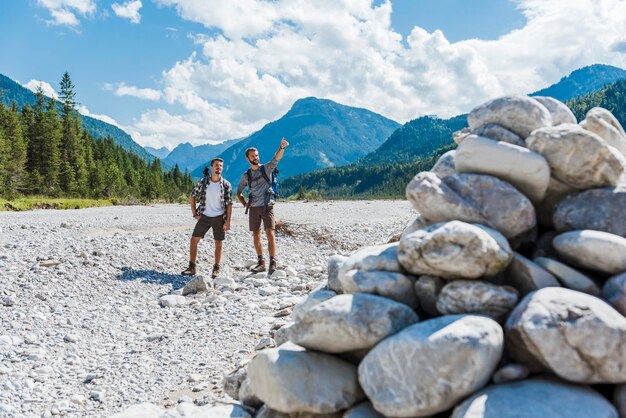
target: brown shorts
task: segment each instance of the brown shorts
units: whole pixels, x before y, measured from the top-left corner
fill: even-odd
[[[272,206],[250,207],[249,210],[249,227],[250,231],[258,231],[261,227],[261,222],[263,222],[264,229],[275,229],[275,221],[273,209],[273,204]]]
[[[225,238],[224,223],[224,216],[222,215],[215,217],[209,217],[203,214],[197,222],[192,234],[193,237],[198,237],[203,238],[209,229],[213,228],[213,234],[214,240],[219,241],[223,241]]]

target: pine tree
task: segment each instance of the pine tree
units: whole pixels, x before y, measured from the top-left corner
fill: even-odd
[[[80,127],[80,121],[75,108],[76,105],[74,88],[68,72],[65,72],[60,83],[60,92],[59,97],[62,106],[61,119],[62,133],[60,141],[60,152],[61,160],[68,163],[63,165],[62,169],[63,175],[60,184],[62,190],[68,195],[85,195],[87,186],[87,171],[84,158],[84,149],[81,142]]]
[[[9,198],[15,197],[19,191],[23,189],[25,181],[26,157],[26,142],[22,130],[22,126],[16,105],[14,102],[12,107],[2,109],[0,117],[0,130],[4,132],[6,159],[4,166],[3,182],[0,186],[1,192]]]

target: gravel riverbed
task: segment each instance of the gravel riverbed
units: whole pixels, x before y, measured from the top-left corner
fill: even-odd
[[[347,254],[363,246],[387,242],[390,236],[401,231],[416,215],[407,201],[281,202],[274,208],[279,225],[277,237],[279,270],[271,279],[264,274],[251,275],[244,266],[256,259],[242,206],[235,204],[232,228],[225,241],[221,276],[214,281],[215,289],[187,297],[183,306],[161,307],[159,297],[180,292],[189,279],[178,274],[187,265],[189,240],[194,224],[188,205],[165,205],[94,208],[68,211],[44,210],[25,212],[0,212],[0,416],[108,416],[140,401],[169,406],[184,398],[203,404],[222,398],[221,383],[223,375],[254,355],[255,350],[272,343],[271,332],[288,321],[291,307],[325,279],[326,259],[333,254]],[[213,257],[213,239],[210,231],[200,245],[197,273],[209,278]]]

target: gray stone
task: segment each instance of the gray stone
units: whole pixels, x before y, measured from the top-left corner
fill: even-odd
[[[523,96],[505,96],[487,102],[473,109],[468,116],[468,124],[471,129],[475,129],[487,124],[497,124],[513,132],[525,140],[535,129],[552,126],[552,118],[549,112],[545,107],[535,100],[529,97]]]
[[[626,158],[598,136],[576,125],[570,124],[535,130],[526,140],[528,147],[544,156],[551,168],[551,175],[561,182],[578,189],[584,189],[613,186],[617,185],[626,170]]]
[[[526,142],[516,134],[509,130],[499,125],[495,124],[486,124],[476,129],[471,131],[471,134],[491,139],[496,141],[500,141],[516,145],[523,147],[526,147]],[[466,136],[464,139],[468,138]]]
[[[536,224],[535,210],[529,199],[511,185],[493,176],[474,174],[459,174],[445,177],[441,179],[433,173],[423,172],[415,176],[408,185],[406,189],[406,196],[421,216],[421,222],[428,224],[439,222],[457,220],[466,222],[483,224],[499,231],[508,238],[513,238],[533,228]]]
[[[554,373],[563,379],[579,383],[618,383],[626,381],[626,319],[605,302],[595,297],[579,292],[562,288],[548,287],[529,294],[521,301],[508,318],[506,324],[507,350],[517,362],[525,365],[533,372],[546,370]]]
[[[465,138],[471,134],[472,134],[472,130],[470,128],[466,127],[458,131],[453,132],[452,138],[455,143],[458,144],[462,143]]]
[[[385,338],[418,321],[418,317],[412,309],[405,305],[382,297],[366,294],[343,294],[334,297],[318,304],[302,314],[290,331],[290,338],[292,342],[308,349],[331,353],[338,353],[371,348]]]
[[[498,384],[522,380],[529,376],[530,373],[527,367],[523,365],[514,363],[510,363],[502,367],[495,372],[492,379],[495,384]]]
[[[344,413],[343,418],[386,418],[379,413],[375,410],[370,402],[362,402]]]
[[[182,295],[185,296],[192,294],[195,294],[201,292],[206,292],[207,290],[212,288],[212,284],[210,280],[201,275],[197,276],[188,282],[184,287],[182,291]]]
[[[535,205],[537,220],[538,224],[546,228],[553,228],[553,218],[557,205],[568,196],[579,191],[576,189],[552,177],[551,176],[546,193],[543,200]]]
[[[482,281],[472,280],[457,280],[449,283],[444,286],[439,294],[436,304],[437,311],[444,315],[452,314],[471,313],[488,315],[499,321],[504,319],[515,306],[518,300],[518,292],[513,288],[509,286],[500,286]]]
[[[564,287],[570,289],[596,296],[600,296],[600,288],[596,282],[592,279],[571,267],[565,264],[550,258],[542,257],[536,257],[533,261],[544,269],[553,274]]]
[[[337,293],[324,287],[318,287],[313,291],[306,296],[294,307],[291,315],[294,320],[299,320],[305,312],[309,310],[313,307],[337,295]]]
[[[430,171],[434,173],[439,177],[442,178],[446,176],[451,175],[457,174],[455,167],[455,150],[450,150],[442,155],[438,160]]]
[[[140,403],[142,404],[133,405],[118,413],[111,415],[111,418],[161,418],[166,411],[156,405],[149,403]]]
[[[554,286],[559,287],[560,283],[552,274],[530,260],[518,253],[514,253],[512,260],[507,269],[501,275],[503,282],[514,287],[522,296],[530,292],[546,287]]]
[[[367,293],[382,296],[407,305],[413,308],[417,307],[417,297],[414,291],[415,277],[410,275],[401,273],[384,271],[366,271],[353,270],[343,273],[340,279],[341,285],[344,293],[350,294],[359,293]]]
[[[426,313],[432,316],[438,316],[441,314],[437,309],[436,304],[438,295],[445,284],[445,281],[438,277],[425,275],[419,277],[415,284],[415,291],[418,299],[419,305]]]
[[[222,388],[225,393],[233,399],[238,400],[240,388],[243,382],[247,377],[247,369],[244,365],[231,372],[225,375],[222,381]]]
[[[550,168],[546,160],[540,154],[523,147],[474,135],[469,135],[457,148],[455,158],[455,170],[460,173],[470,173],[491,175],[509,183],[534,202],[539,202],[544,198],[550,179]]]
[[[263,403],[256,396],[251,390],[250,385],[249,379],[245,378],[243,381],[239,389],[238,398],[243,404],[256,408],[260,407]]]
[[[587,387],[569,384],[555,380],[547,380],[535,378],[524,381],[490,386],[473,395],[455,408],[450,418],[592,418],[617,418],[616,411],[608,401],[597,392]]]
[[[416,275],[431,275],[446,278],[478,278],[484,276],[493,276],[506,268],[512,258],[512,252],[506,238],[496,231],[480,225],[475,225],[457,221],[452,221],[433,225],[407,235],[400,243],[398,254],[398,258],[403,267],[408,271]]]
[[[293,323],[288,323],[280,328],[275,332],[274,337],[275,344],[277,347],[289,341],[290,335],[290,330],[293,325]]]
[[[248,376],[252,392],[270,408],[285,413],[305,412],[320,413],[332,413],[347,409],[363,399],[364,395],[358,383],[356,367],[329,354],[307,351],[303,348],[291,343],[286,343],[279,347],[259,352],[251,361],[248,367]]]
[[[573,113],[565,104],[554,98],[546,96],[533,96],[532,98],[536,100],[544,106],[550,113],[552,118],[552,122],[553,126],[564,124],[576,124],[577,122],[575,115]]]
[[[564,231],[588,229],[612,233],[626,238],[626,193],[626,189],[616,188],[602,188],[589,190],[566,197],[556,206],[553,217],[555,228],[560,231]]]
[[[612,113],[607,110],[599,107],[596,107],[591,109],[587,112],[585,120],[581,122],[581,126],[585,129],[590,131],[598,135],[610,145],[618,150],[622,155],[626,155],[626,134],[622,126]]]
[[[305,412],[287,414],[277,411],[271,409],[266,406],[268,405],[263,405],[257,412],[253,418],[341,418],[343,413],[320,414]]]
[[[429,320],[410,326],[397,334],[384,340],[371,350],[359,366],[359,380],[366,394],[376,410],[386,416],[402,417],[427,416],[447,410],[488,382],[500,359],[503,348],[503,330],[495,321],[486,317],[470,315],[450,315]]]
[[[602,298],[624,316],[626,317],[626,272],[612,277],[608,280],[606,282],[602,288]]]
[[[328,258],[327,264],[328,284],[328,288],[338,293],[342,293],[339,280],[339,271],[341,266],[348,258],[341,255],[336,254]]]
[[[402,272],[397,257],[398,243],[363,247],[352,254],[343,262],[339,270],[339,280],[342,281],[342,275],[351,270],[370,271],[379,271]]]
[[[419,214],[418,216],[408,223],[404,230],[403,231],[400,237],[400,240],[405,236],[419,229],[421,229],[429,225],[428,224],[428,223],[422,219],[422,218]]]
[[[159,298],[159,304],[163,307],[173,307],[182,306],[186,305],[186,299],[184,296],[178,295],[166,295]]]
[[[610,274],[618,274],[626,271],[626,238],[605,232],[589,230],[583,230],[581,231],[572,231],[561,234],[554,238],[553,242],[553,246],[562,258],[570,264],[588,269]]]

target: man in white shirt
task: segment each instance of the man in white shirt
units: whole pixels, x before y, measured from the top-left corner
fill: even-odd
[[[211,175],[205,167],[203,178],[199,181],[191,192],[190,203],[193,217],[198,221],[193,231],[190,243],[189,267],[180,274],[189,276],[196,275],[196,263],[198,243],[212,227],[215,246],[215,260],[212,272],[212,279],[220,274],[220,265],[222,254],[222,242],[225,238],[225,231],[229,231],[232,209],[231,184],[221,176],[223,169],[223,160],[215,157],[211,162]]]

